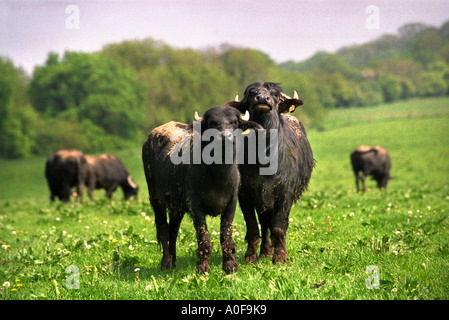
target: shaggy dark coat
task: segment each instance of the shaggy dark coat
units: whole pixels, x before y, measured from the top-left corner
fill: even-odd
[[[53,202],[57,196],[62,202],[69,202],[72,193],[71,188],[76,186],[76,191],[81,202],[83,201],[83,189],[87,175],[88,168],[85,156],[81,151],[73,149],[66,150],[60,150],[49,156],[49,157],[46,163],[45,174],[51,194],[50,199]]]
[[[176,267],[176,241],[181,221],[185,213],[189,211],[196,231],[198,246],[198,257],[197,270],[201,272],[209,272],[209,266],[208,260],[212,249],[210,236],[206,224],[206,215],[216,216],[221,215],[220,240],[223,253],[223,270],[227,273],[237,271],[237,264],[234,257],[235,249],[235,244],[232,238],[232,227],[238,196],[237,196],[240,177],[235,160],[230,164],[204,163],[194,164],[192,143],[194,136],[194,126],[173,121],[156,128],[152,131],[143,146],[142,154],[143,164],[149,191],[150,202],[154,211],[158,242],[162,244],[163,254],[161,265],[163,269]],[[220,107],[208,109],[201,120],[201,134],[207,129],[216,129],[220,132],[219,137],[225,143],[226,139],[235,139],[229,135],[229,130],[241,129],[245,130],[251,127],[261,128],[257,124],[242,120],[239,111],[233,108]],[[186,151],[185,146],[189,146],[188,163],[183,162],[175,164],[172,157]],[[200,146],[202,152],[209,143],[203,140]],[[169,221],[168,223],[166,210],[168,210]]]
[[[260,236],[255,211],[256,210],[261,227],[262,237],[260,256],[268,256],[273,253],[272,262],[287,262],[286,236],[289,220],[290,210],[294,202],[299,201],[302,194],[307,187],[315,164],[312,151],[303,126],[297,118],[283,113],[294,111],[296,107],[302,105],[302,101],[298,97],[291,98],[285,95],[281,87],[277,84],[269,82],[258,82],[250,85],[245,89],[243,101],[239,102],[231,102],[227,104],[236,108],[241,112],[249,111],[251,121],[257,122],[268,132],[272,129],[277,130],[278,136],[278,165],[277,172],[272,175],[260,175],[261,164],[244,164],[238,165],[242,180],[239,195],[239,202],[242,209],[247,227],[246,239],[248,246],[245,256],[247,262],[254,262],[258,261],[257,246]],[[266,146],[269,146],[268,133]]]
[[[357,191],[359,191],[359,176],[362,181],[362,189],[365,193],[366,189],[365,178],[371,175],[377,182],[378,189],[386,189],[390,176],[391,160],[387,150],[380,146],[368,147],[370,146],[360,146],[353,151],[350,156],[352,166],[355,177],[355,180]]]

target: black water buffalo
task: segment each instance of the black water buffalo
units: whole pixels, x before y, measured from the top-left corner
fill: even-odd
[[[152,131],[143,145],[142,158],[149,191],[150,202],[154,211],[158,242],[162,244],[163,254],[161,265],[163,269],[176,267],[176,240],[180,225],[185,212],[189,212],[195,227],[198,245],[197,253],[199,260],[196,267],[199,272],[209,272],[209,266],[208,260],[212,249],[211,242],[206,223],[206,215],[216,216],[221,214],[221,228],[220,241],[223,254],[223,270],[227,273],[237,271],[237,265],[234,257],[235,249],[235,244],[232,238],[232,226],[237,200],[238,189],[240,178],[234,154],[230,161],[226,161],[226,150],[235,148],[235,137],[230,131],[237,129],[261,128],[260,126],[243,118],[237,109],[225,107],[208,109],[201,119],[195,112],[196,123],[190,125],[172,121],[156,128]],[[210,154],[223,150],[222,155],[218,157],[218,161],[211,162],[203,156],[213,142],[217,147]],[[210,142],[203,139],[207,132],[212,133],[209,137],[214,139]],[[169,215],[169,223],[167,223],[167,208]]]
[[[257,82],[247,86],[242,101],[229,102],[225,105],[236,107],[242,113],[249,111],[251,121],[259,123],[267,132],[265,145],[271,146],[265,150],[277,159],[277,171],[266,175],[261,175],[260,169],[265,166],[259,162],[255,164],[246,163],[238,165],[241,176],[241,187],[239,193],[239,202],[242,209],[247,227],[246,239],[248,246],[245,256],[247,262],[258,262],[257,247],[260,236],[255,211],[256,210],[261,227],[262,237],[260,256],[268,256],[273,253],[272,262],[287,262],[286,233],[288,227],[290,210],[293,203],[299,200],[303,192],[307,188],[315,163],[312,152],[304,127],[297,118],[282,113],[294,111],[296,107],[303,104],[295,92],[293,99],[287,96],[278,84],[270,82]],[[272,134],[277,135],[277,144],[272,146],[268,140]]]
[[[59,150],[52,154],[47,160],[45,170],[45,174],[51,194],[50,200],[53,202],[57,196],[62,202],[69,202],[72,191],[71,190],[72,187],[76,187],[76,191],[81,202],[83,201],[83,189],[88,170],[86,159],[84,155],[81,151],[73,149],[68,149],[66,150]]]
[[[106,197],[110,199],[114,191],[120,186],[123,191],[125,200],[129,199],[132,195],[137,198],[138,187],[119,158],[109,154],[105,154],[98,156],[86,155],[86,158],[88,166],[88,174],[86,180],[86,186],[88,186],[88,193],[91,200],[93,201],[93,189],[106,189]]]
[[[364,193],[366,190],[365,178],[370,175],[377,181],[378,188],[382,190],[386,188],[389,179],[391,179],[390,175],[391,161],[387,150],[380,146],[371,147],[362,145],[357,148],[351,153],[350,158],[355,177],[357,191],[359,191],[359,175],[361,179]]]

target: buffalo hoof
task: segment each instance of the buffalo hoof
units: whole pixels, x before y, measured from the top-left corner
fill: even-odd
[[[245,262],[248,263],[257,263],[258,261],[258,259],[257,254],[252,254],[250,255],[246,255],[245,258]]]
[[[280,263],[288,263],[287,259],[288,255],[285,251],[281,250],[278,252],[274,252],[272,259],[273,264]]]
[[[199,261],[196,266],[198,272],[203,273],[208,273],[209,271],[209,265],[208,261]]]
[[[162,258],[161,265],[161,269],[164,270],[170,270],[174,268],[174,266],[171,259],[169,258]]]
[[[261,248],[260,255],[258,256],[262,257],[266,257],[271,256],[271,255],[273,251],[271,246],[267,245],[268,246],[264,246]]]
[[[230,274],[237,271],[238,267],[238,265],[235,260],[229,260],[223,263],[223,270],[224,270],[226,274]]]

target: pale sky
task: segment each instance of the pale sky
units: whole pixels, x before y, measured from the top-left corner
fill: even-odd
[[[140,40],[150,37],[177,48],[188,48],[201,49],[211,46],[216,47],[224,43],[261,50],[277,62],[305,60],[318,51],[334,52],[344,46],[366,43],[384,34],[395,34],[400,26],[412,22],[419,22],[439,27],[449,19],[449,0],[325,0],[317,1],[295,0],[90,0],[0,0],[0,55],[9,57],[16,66],[21,66],[30,74],[35,66],[44,63],[50,50],[61,54],[66,50],[90,52],[99,50],[106,44],[135,39]],[[377,14],[366,9],[371,6],[377,7]]]

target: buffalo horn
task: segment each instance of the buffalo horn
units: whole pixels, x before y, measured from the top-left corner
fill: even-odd
[[[137,189],[137,187],[136,183],[132,180],[132,176],[130,175],[128,175],[127,180],[129,184],[133,189]]]
[[[235,102],[239,102],[239,97],[237,94],[235,97],[235,101],[234,99]]]
[[[286,94],[282,92],[281,95],[284,99],[293,99],[287,95]]]
[[[294,90],[293,100],[294,99],[298,99],[299,101],[299,97],[296,91]]]
[[[202,121],[203,118],[199,116],[197,111],[195,111],[194,115],[194,119],[197,121]]]
[[[241,119],[245,121],[248,121],[250,116],[249,113],[249,112],[247,109],[244,115],[241,115]]]
[[[292,98],[284,93],[282,91],[281,96],[285,99],[294,99],[299,100],[299,97],[296,91],[294,90],[293,98]]]

